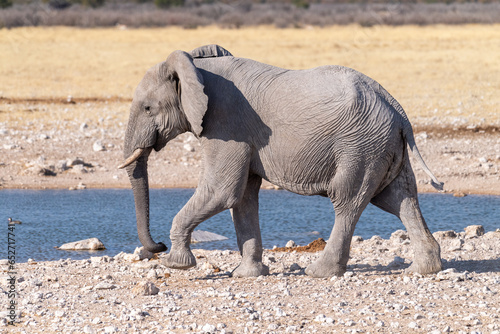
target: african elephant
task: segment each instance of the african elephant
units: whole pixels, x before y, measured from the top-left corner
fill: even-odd
[[[233,56],[219,45],[208,45],[189,52],[174,51],[167,59],[148,70],[134,94],[124,145],[125,162],[119,168],[126,167],[134,194],[139,238],[144,247],[153,252],[166,251],[166,245],[153,241],[149,231],[148,158],[152,149],[158,151],[179,134],[190,131],[200,140],[203,159],[203,169],[195,193],[173,219],[170,235],[172,248],[162,262],[170,268],[186,269],[195,266],[196,261],[190,249],[190,235],[197,225],[223,210],[230,209],[242,258],[232,276],[255,276],[268,274],[270,269],[262,263],[262,245],[258,214],[258,194],[263,178],[289,191],[304,195],[318,195],[330,198],[335,210],[335,223],[326,247],[317,260],[307,267],[306,274],[316,277],[341,276],[346,270],[351,240],[357,222],[362,212],[370,202],[382,209],[399,217],[408,231],[414,251],[414,260],[409,269],[422,274],[438,272],[442,269],[439,246],[427,227],[419,207],[416,183],[407,152],[407,145],[437,189],[443,186],[426,166],[416,146],[411,125],[402,107],[379,83],[352,69],[340,66],[325,66],[307,70],[288,70]]]

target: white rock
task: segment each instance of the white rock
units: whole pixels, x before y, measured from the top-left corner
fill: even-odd
[[[138,260],[149,259],[153,258],[154,255],[155,254],[147,250],[143,247],[137,247],[134,251],[134,255],[136,255],[138,256]]]
[[[401,242],[405,240],[409,239],[408,233],[406,231],[402,230],[397,230],[391,234],[390,240],[394,242]]]
[[[4,144],[3,147],[5,150],[12,150],[17,148],[18,146],[14,144]]]
[[[186,151],[190,152],[194,152],[195,150],[195,148],[190,144],[188,143],[183,146],[183,147]]]
[[[461,239],[453,239],[450,243],[447,249],[447,250],[451,252],[452,251],[457,251],[461,250],[464,243],[465,242]]]
[[[364,239],[360,236],[353,236],[352,238],[352,242],[354,242],[358,243],[363,241]]]
[[[88,124],[84,123],[83,122],[80,126],[80,131],[82,131],[82,132],[87,129],[88,129]]]
[[[415,322],[410,322],[408,325],[409,328],[415,329],[419,328],[419,325]]]
[[[479,237],[480,236],[484,235],[484,229],[482,225],[473,225],[465,227],[465,234],[467,238]]]
[[[124,254],[123,257],[124,260],[130,262],[140,261],[139,255],[137,254]]]
[[[60,310],[59,310],[55,312],[54,315],[59,318],[61,318],[67,315],[66,314],[64,311]]]
[[[106,151],[106,148],[100,140],[98,140],[94,142],[93,146],[93,150],[96,152],[102,151]]]
[[[227,240],[228,238],[224,236],[216,234],[211,232],[198,230],[196,230],[192,232],[191,239],[191,243],[206,242],[216,241]]]
[[[85,166],[80,164],[78,165],[73,165],[70,171],[70,173],[75,174],[83,174],[88,173],[88,171],[85,167]]]
[[[113,326],[108,326],[104,328],[104,332],[107,333],[114,333],[118,331],[118,328]]]
[[[275,316],[278,317],[286,317],[287,315],[285,311],[280,308],[276,307],[278,308],[275,308]]]
[[[286,243],[285,247],[290,248],[292,248],[297,247],[296,243],[292,240],[290,240]]]
[[[205,333],[213,333],[216,329],[216,327],[214,325],[206,324],[202,327],[202,331]]]
[[[116,287],[116,286],[110,283],[104,282],[100,282],[102,283],[98,283],[94,288],[94,290],[108,290],[115,289]]]
[[[152,282],[140,282],[132,289],[135,294],[138,295],[149,296],[158,294],[159,290]]]
[[[87,325],[83,327],[83,332],[87,334],[94,334],[95,332],[95,330],[91,327]]]
[[[105,247],[103,243],[97,238],[89,238],[91,239],[87,239],[73,242],[64,244],[62,246],[58,247],[58,249],[65,250],[101,250],[105,249]]]
[[[157,279],[158,277],[158,275],[155,269],[150,269],[152,270],[149,270],[146,277],[152,279]]]

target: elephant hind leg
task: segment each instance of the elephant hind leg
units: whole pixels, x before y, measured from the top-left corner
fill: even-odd
[[[440,256],[440,246],[430,232],[420,210],[417,194],[417,189],[414,175],[407,156],[406,156],[403,168],[398,176],[380,193],[371,200],[372,204],[390,213],[395,215],[402,221],[408,232],[414,253],[414,260],[408,271],[426,274],[438,272],[442,270],[442,264]]]
[[[334,207],[335,213],[335,222],[329,239],[325,248],[318,259],[306,268],[306,274],[315,277],[321,277],[340,276],[344,274],[346,270],[349,257],[350,245],[355,227],[363,211],[368,204],[376,189],[373,182],[365,172],[363,166],[359,166],[357,169],[350,167],[338,171],[332,182],[330,197]]]
[[[258,211],[259,207],[258,198],[258,193],[260,189],[262,179],[257,175],[250,176],[242,199],[231,209],[231,213],[237,236],[237,241],[242,257],[241,263],[232,273],[232,277],[251,277],[269,274],[269,268],[262,263],[262,253],[263,253]]]

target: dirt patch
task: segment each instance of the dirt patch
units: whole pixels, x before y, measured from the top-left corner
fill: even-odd
[[[291,247],[280,247],[272,249],[271,251],[276,252],[309,252],[313,253],[321,251],[325,248],[326,244],[325,240],[322,238],[318,238],[309,244],[305,246]]]

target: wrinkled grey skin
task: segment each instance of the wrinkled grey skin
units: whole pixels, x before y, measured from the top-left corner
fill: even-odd
[[[196,261],[190,249],[190,235],[197,225],[223,210],[230,209],[242,258],[241,264],[233,271],[233,276],[255,276],[268,274],[269,270],[262,262],[262,246],[258,214],[258,194],[263,178],[290,191],[304,195],[319,195],[329,197],[335,208],[335,223],[329,240],[319,259],[307,267],[306,274],[316,277],[340,276],[346,271],[351,239],[358,219],[369,202],[399,217],[408,231],[414,251],[414,260],[409,270],[423,274],[441,271],[440,248],[427,227],[419,208],[415,178],[408,157],[407,145],[438,189],[441,185],[425,165],[416,147],[411,126],[401,106],[377,82],[351,69],[339,66],[326,66],[308,70],[292,71],[233,56],[220,46],[203,46],[189,53],[177,51],[147,72],[135,92],[125,141],[124,156],[129,159],[120,167],[126,167],[134,191],[139,238],[145,248],[153,252],[166,251],[164,244],[154,242],[150,236],[147,160],[152,149],[159,150],[179,134],[190,131],[200,140],[203,154],[203,169],[195,194],[174,218],[170,234],[172,247],[164,262],[167,267],[185,269],[194,266]]]

